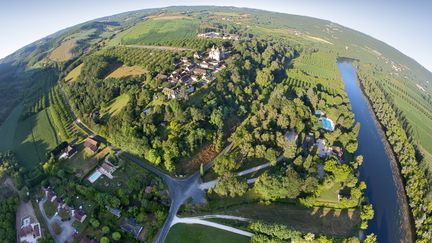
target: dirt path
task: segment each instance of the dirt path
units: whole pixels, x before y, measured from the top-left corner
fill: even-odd
[[[193,51],[193,49],[185,48],[175,47],[169,46],[165,46],[147,45],[123,45],[121,46],[132,48],[150,49],[162,50],[171,51],[179,52],[186,51]]]
[[[190,224],[198,224],[220,229],[234,233],[242,235],[249,237],[253,237],[253,233],[235,228],[230,226],[228,226],[221,224],[205,220],[204,219],[216,218],[229,219],[245,221],[248,221],[248,219],[240,217],[227,215],[204,215],[206,216],[192,217],[180,218],[176,216],[173,220],[171,226],[179,223]]]

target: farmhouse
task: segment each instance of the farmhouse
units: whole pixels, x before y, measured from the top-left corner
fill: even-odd
[[[87,215],[85,213],[82,209],[74,209],[73,211],[72,209],[72,214],[75,219],[82,223],[86,219]]]
[[[162,93],[169,97],[170,99],[174,99],[178,97],[178,93],[174,90],[169,88],[164,88],[162,91]]]
[[[42,237],[41,234],[40,226],[39,222],[35,221],[32,217],[28,216],[28,217],[22,219],[21,223],[21,227],[18,234],[19,234],[19,242],[24,242],[35,243]]]
[[[92,138],[90,136],[84,143],[84,147],[89,149],[90,150],[94,153],[97,152],[99,146],[99,142],[98,142]]]
[[[125,219],[124,219],[120,226],[123,231],[131,234],[136,238],[138,238],[139,234],[142,232],[143,228],[144,227],[136,223],[135,219],[131,218],[127,218]]]

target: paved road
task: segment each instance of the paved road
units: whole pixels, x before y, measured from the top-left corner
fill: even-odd
[[[261,170],[270,166],[271,166],[271,163],[269,162],[258,166],[253,167],[237,173],[237,176],[241,176],[245,175]],[[217,179],[215,180],[210,181],[200,184],[199,187],[202,190],[208,190],[209,188],[213,188],[215,187],[217,183]],[[247,179],[247,183],[250,184],[255,182],[257,178]],[[280,156],[277,158],[277,162],[279,162],[285,157],[281,156]]]
[[[163,226],[156,237],[155,242],[159,243],[163,243],[176,217],[178,210],[183,203],[190,198],[192,198],[192,202],[198,204],[206,203],[205,192],[200,189],[201,179],[199,171],[196,172],[187,178],[177,179],[178,178],[173,178],[160,169],[132,155],[117,148],[113,147],[117,154],[122,153],[123,156],[145,169],[157,175],[163,179],[168,189],[171,201],[169,213]],[[78,119],[71,109],[68,97],[62,88],[63,93],[65,97],[67,105],[69,106],[69,112],[77,125],[84,129],[89,135],[95,135],[89,128]],[[204,167],[205,171],[209,170],[214,164],[214,160],[207,163]],[[232,142],[220,152],[218,156],[228,151],[232,147]],[[106,139],[96,135],[99,141],[100,140],[107,142]]]
[[[181,218],[177,217],[174,218],[173,225],[178,223],[191,224],[197,224],[204,225],[212,227],[217,228],[234,233],[242,235],[249,237],[253,237],[253,233],[235,228],[230,226],[228,226],[221,224],[205,220],[204,219],[214,218],[218,218],[231,219],[238,220],[247,221],[247,219],[239,217],[232,216],[226,215],[208,215],[206,216]]]

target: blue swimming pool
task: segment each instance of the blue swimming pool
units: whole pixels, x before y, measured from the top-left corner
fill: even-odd
[[[89,178],[88,176],[88,180],[92,183],[93,183],[102,175],[101,172],[98,171],[100,170],[96,170]]]
[[[321,121],[324,129],[331,131],[335,130],[334,129],[334,124],[332,120],[327,118],[321,118]]]

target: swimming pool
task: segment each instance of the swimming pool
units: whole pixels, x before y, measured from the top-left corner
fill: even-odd
[[[99,170],[96,170],[92,175],[88,177],[88,180],[92,183],[93,183],[102,175],[100,171],[99,173]]]
[[[333,131],[334,129],[334,124],[332,120],[328,118],[321,118],[321,122],[323,126],[323,128],[329,131]]]

